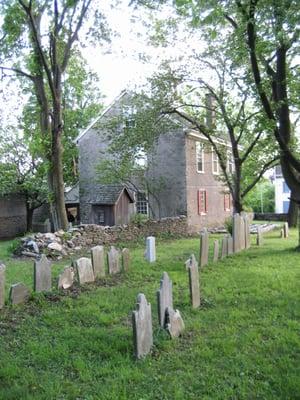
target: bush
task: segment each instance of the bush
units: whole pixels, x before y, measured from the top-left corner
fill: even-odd
[[[135,224],[139,226],[143,225],[149,218],[148,217],[146,214],[136,213],[131,217],[130,222]]]

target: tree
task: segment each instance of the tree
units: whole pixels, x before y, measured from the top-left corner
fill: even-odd
[[[24,139],[17,136],[11,127],[9,137],[6,133],[0,137],[0,194],[3,196],[15,193],[23,195],[25,199],[26,209],[26,213],[27,231],[31,231],[33,214],[34,210],[47,202],[49,193],[47,185],[46,172],[45,164],[43,163],[41,158],[35,157],[30,155],[28,145],[26,145]]]
[[[252,191],[246,196],[245,201],[245,206],[249,207],[256,213],[273,213],[275,208],[275,190],[274,185],[264,178],[260,183],[256,185]]]
[[[12,66],[2,66],[2,71],[10,71],[31,81],[39,108],[40,120],[40,130],[42,134],[42,139],[46,152],[45,156],[49,161],[50,166],[48,177],[49,190],[53,193],[53,202],[52,217],[55,228],[60,227],[66,229],[68,224],[64,201],[63,156],[63,105],[62,100],[63,77],[69,62],[75,44],[79,39],[79,34],[82,30],[84,21],[90,14],[94,15],[94,21],[90,21],[90,28],[86,36],[93,37],[97,40],[108,39],[108,33],[104,23],[103,15],[96,8],[92,7],[98,5],[90,0],[66,1],[68,0],[36,1],[15,0],[15,1],[2,1],[2,13],[4,20],[2,27],[2,47],[1,52],[3,62],[12,62]]]

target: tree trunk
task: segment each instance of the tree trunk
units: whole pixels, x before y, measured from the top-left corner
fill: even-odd
[[[291,192],[291,198],[288,213],[288,221],[289,227],[297,227],[298,219],[298,204],[294,201],[292,200],[296,197],[294,195],[293,197],[293,192]]]
[[[28,202],[26,202],[26,231],[28,232],[32,232],[33,222],[33,215],[34,209],[29,206]]]

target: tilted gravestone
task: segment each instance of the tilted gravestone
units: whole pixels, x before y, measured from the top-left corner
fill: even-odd
[[[93,267],[94,275],[95,278],[100,278],[105,276],[105,266],[104,247],[102,246],[96,246],[92,248],[91,249],[91,258]]]
[[[263,237],[262,230],[260,226],[258,226],[257,231],[257,235],[256,242],[257,246],[261,246],[263,243]]]
[[[64,271],[59,275],[58,282],[58,289],[67,289],[71,287],[73,285],[74,281],[74,268],[72,267],[65,267]]]
[[[132,314],[133,335],[134,345],[134,349],[135,357],[139,359],[145,356],[150,352],[153,345],[152,319],[151,310],[151,305],[148,303],[144,294],[139,294],[137,298],[136,310]]]
[[[200,254],[199,258],[200,262],[200,267],[202,267],[208,264],[209,245],[209,235],[207,231],[203,231],[205,232],[201,232],[200,237]]]
[[[223,237],[222,240],[221,255],[221,259],[225,259],[223,258],[227,257],[228,251],[228,240],[227,235]]]
[[[122,250],[122,260],[123,270],[124,272],[128,272],[129,271],[130,261],[130,254],[129,249],[125,248],[123,249]]]
[[[190,295],[191,303],[193,308],[198,308],[200,305],[200,296],[199,275],[199,269],[197,263],[191,262],[188,268],[189,282]]]
[[[196,259],[194,255],[195,254],[192,254],[189,259],[185,262],[185,266],[187,271],[189,270],[189,266],[192,265],[196,265],[198,268],[198,264]]]
[[[219,258],[219,240],[215,240],[214,242],[213,255],[213,262],[217,262]]]
[[[233,253],[233,240],[231,235],[228,235],[227,238],[227,255],[232,255]]]
[[[120,259],[120,252],[113,246],[111,246],[110,250],[108,253],[108,270],[109,274],[116,274],[121,272]]]
[[[5,302],[5,269],[6,269],[5,265],[0,263],[0,308],[1,310],[4,306]]]
[[[79,283],[82,284],[93,282],[95,281],[94,274],[92,264],[90,259],[85,257],[82,257],[75,261],[75,266],[77,271]]]
[[[145,256],[147,261],[151,263],[156,261],[156,250],[155,237],[151,236],[148,236],[146,240],[146,251]]]
[[[185,327],[184,324],[183,320],[179,311],[180,310],[173,310],[173,308],[172,307],[168,307],[166,311],[166,329],[172,338],[179,337],[182,333]]]
[[[241,232],[240,215],[238,214],[234,214],[233,219],[233,227],[232,225],[233,233],[233,250],[235,254],[241,250]]]
[[[158,315],[158,317],[159,323],[162,328],[165,328],[166,320],[166,311],[167,307],[169,307],[173,308],[172,282],[169,277],[167,273],[168,272],[164,272],[162,278],[160,282],[160,288],[157,292]]]
[[[289,229],[288,222],[285,222],[283,226],[284,236],[284,238],[288,238],[289,234]]]
[[[18,284],[13,284],[10,289],[9,298],[10,302],[14,305],[24,303],[27,301],[30,295],[28,288],[22,283],[16,283]]]
[[[47,259],[46,255],[43,254],[40,259],[41,260],[36,260],[34,263],[34,291],[37,292],[50,291],[51,289],[51,262]]]

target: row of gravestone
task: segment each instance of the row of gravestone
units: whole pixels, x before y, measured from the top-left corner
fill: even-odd
[[[232,236],[229,234],[224,236],[222,240],[221,247],[221,256],[220,253],[220,247],[219,240],[214,240],[213,258],[213,262],[217,262],[220,258],[222,259],[234,253],[238,253],[242,250],[250,248],[251,243],[250,236],[250,226],[249,219],[246,213],[242,213],[240,214],[234,214],[232,222]],[[200,235],[200,254],[199,259],[200,267],[203,267],[208,264],[209,252],[209,234],[207,230],[204,230]]]
[[[145,295],[141,293],[137,297],[136,311],[135,309],[132,313],[132,318],[133,336],[135,357],[139,359],[145,356],[150,352],[153,345],[153,332],[152,321],[151,304],[147,302]],[[179,310],[175,310],[173,307],[173,299],[172,282],[165,271],[160,282],[160,287],[157,293],[158,316],[159,326],[167,331],[172,339],[173,338],[180,336],[184,329],[184,323]],[[191,304],[193,308],[198,308],[200,305],[200,296],[199,273],[198,265],[193,254],[185,264],[189,277],[189,284]]]
[[[104,246],[96,246],[91,249],[91,259],[86,257],[82,257],[75,261],[73,266],[67,266],[59,276],[58,281],[58,289],[69,289],[74,283],[76,272],[79,284],[83,284],[96,281],[95,279],[105,277],[106,273]],[[49,292],[52,288],[52,272],[51,263],[44,254],[40,259],[34,262],[34,292]],[[112,245],[107,255],[108,265],[108,274],[112,275],[119,273],[123,270],[125,272],[129,271],[130,257],[129,250],[125,247],[121,252]],[[16,283],[11,286],[9,294],[9,302],[12,304],[18,304],[26,302],[30,295],[29,289],[22,283]],[[0,263],[0,310],[5,305],[5,266]]]

